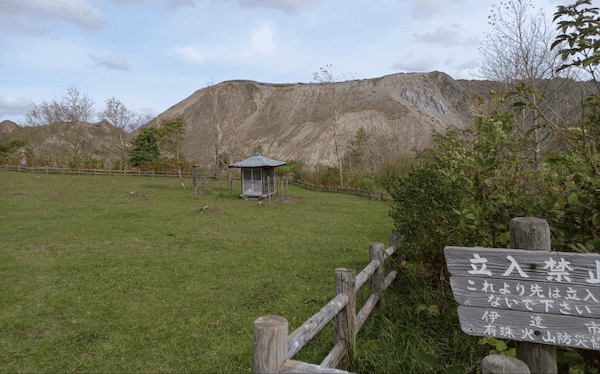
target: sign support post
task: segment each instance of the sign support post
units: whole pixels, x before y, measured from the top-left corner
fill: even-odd
[[[536,250],[551,251],[551,245],[550,228],[547,220],[531,217],[520,217],[511,219],[510,226],[510,247],[515,249]],[[526,342],[524,341],[516,341],[516,358],[526,363],[532,373],[551,373],[553,374],[558,372],[557,365],[556,346]]]

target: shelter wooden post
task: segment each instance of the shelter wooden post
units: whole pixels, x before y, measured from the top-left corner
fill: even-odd
[[[511,248],[518,249],[551,251],[551,246],[550,228],[547,221],[542,219],[531,217],[519,217],[511,219],[510,226],[510,242]],[[516,342],[517,346],[517,353],[516,357],[526,363],[532,373],[557,373],[556,346],[524,342]]]
[[[253,373],[278,373],[281,366],[287,357],[287,343],[289,327],[288,321],[284,318],[280,316],[269,315],[257,318],[254,322],[253,327]]]
[[[355,330],[356,304],[355,273],[354,269],[343,268],[335,268],[335,294],[338,295],[342,293],[349,295],[349,300],[347,304],[335,317],[335,324],[334,341],[336,345],[341,341],[345,341],[346,347],[343,353],[344,357],[340,363],[340,368],[345,369],[349,366],[348,353],[348,349],[353,349],[355,342],[356,331]]]
[[[286,177],[285,182],[285,197],[287,200],[288,190],[288,180]]]
[[[271,203],[271,183],[270,176],[267,176],[267,192],[270,205]]]
[[[384,272],[384,263],[385,255],[383,252],[384,248],[385,248],[383,243],[369,243],[369,263],[376,259],[379,263],[379,266],[370,279],[370,294],[376,293],[380,295],[378,303],[379,307],[384,307],[385,304],[384,299],[384,292],[383,287],[385,279]]]

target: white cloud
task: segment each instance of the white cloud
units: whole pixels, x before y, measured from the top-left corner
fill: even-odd
[[[450,27],[446,27],[442,26],[438,27],[434,32],[426,33],[421,35],[413,34],[416,39],[415,41],[421,43],[437,44],[448,45],[453,45],[460,44],[461,42],[459,35],[462,29],[459,24],[453,23]]]
[[[252,33],[250,48],[252,53],[259,53],[267,55],[272,53],[274,49],[273,36],[273,32],[270,26],[266,25]]]
[[[80,27],[83,31],[90,31],[97,30],[102,28],[105,20],[102,11],[98,8],[93,7],[90,2],[83,0],[17,0],[6,3],[5,1],[0,8],[0,23],[2,30],[8,33],[41,36],[47,32],[52,22],[58,21],[62,21],[70,23]]]
[[[417,19],[426,19],[438,14],[444,14],[449,8],[458,4],[462,3],[463,0],[414,0],[413,4],[412,15]]]
[[[0,105],[14,107],[22,107],[27,106],[32,104],[32,101],[27,98],[22,96],[10,95],[9,96],[5,96],[0,99]]]
[[[195,8],[196,5],[194,0],[161,0],[168,8],[174,9],[182,7],[190,7]],[[152,0],[109,0],[116,4],[149,4],[155,1]]]
[[[434,68],[436,61],[429,56],[422,56],[418,58],[414,58],[412,52],[404,58],[404,61],[398,62],[393,65],[391,69],[395,70],[409,72],[428,72],[434,70]]]
[[[180,47],[173,47],[174,52],[184,59],[197,63],[201,64],[205,62],[206,58],[205,54],[199,47],[191,45]]]
[[[275,43],[273,39],[274,31],[270,25],[265,25],[246,34],[246,37],[241,40],[227,42],[196,44],[192,44],[172,47],[172,51],[181,59],[200,64],[208,62],[236,63],[252,64],[274,54],[275,49]]]
[[[0,121],[3,119],[8,119],[17,120],[24,116],[28,111],[32,109],[34,105],[32,101],[26,97],[15,95],[10,95],[4,96],[0,99]]]
[[[133,70],[133,67],[128,63],[126,59],[122,57],[109,54],[101,56],[97,56],[93,54],[88,54],[88,57],[95,61],[96,65],[105,67],[112,70],[129,71]]]
[[[261,6],[273,8],[277,9],[281,9],[289,13],[295,13],[297,10],[304,9],[313,4],[322,1],[320,0],[238,0],[239,4],[245,7],[254,7]]]

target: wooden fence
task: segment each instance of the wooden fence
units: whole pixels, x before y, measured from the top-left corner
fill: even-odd
[[[178,173],[168,172],[134,170],[104,169],[63,168],[41,167],[13,166],[6,165],[4,166],[0,166],[0,168],[11,171],[35,173],[56,174],[100,175],[111,175],[134,176],[168,177],[178,177]],[[185,178],[189,178],[193,176],[190,174],[181,174]]]
[[[394,263],[390,264],[390,273],[385,277],[384,272],[384,259],[393,255],[395,251],[394,245],[386,249],[382,243],[370,243],[369,248],[369,264],[356,277],[354,269],[340,268],[335,269],[335,297],[326,305],[292,333],[288,334],[289,323],[284,317],[270,315],[257,318],[253,325],[253,373],[347,373],[346,371],[335,369],[340,365],[347,368],[348,347],[354,347],[356,335],[376,305],[384,306],[384,292],[396,277],[399,270],[395,268]],[[334,347],[319,365],[293,360],[293,356],[333,318],[335,318]],[[365,283],[370,280],[370,296],[358,313],[356,313],[356,293]]]
[[[288,179],[290,183],[297,185],[301,187],[309,189],[313,191],[325,192],[329,192],[351,194],[364,197],[368,197],[370,199],[376,199],[393,201],[391,194],[383,191],[371,191],[368,189],[359,189],[361,188],[354,189],[347,187],[333,187],[329,186],[317,185],[299,180],[292,179]]]
[[[178,173],[168,172],[133,170],[107,169],[62,168],[47,167],[29,167],[20,165],[16,166],[5,165],[0,168],[11,171],[52,174],[67,174],[90,175],[110,175],[133,176],[170,177],[178,177]],[[284,189],[283,182],[284,180],[287,192],[287,182],[314,191],[351,194],[374,199],[393,201],[391,194],[383,191],[371,191],[358,188],[354,189],[347,187],[334,187],[311,184],[303,181],[290,178],[275,177],[276,190],[278,194]],[[181,175],[185,178],[193,178],[193,174],[185,173]],[[235,177],[231,179],[240,179]]]

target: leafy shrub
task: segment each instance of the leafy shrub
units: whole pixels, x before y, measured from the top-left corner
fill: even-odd
[[[301,179],[300,175],[303,171],[305,163],[300,161],[297,161],[292,159],[287,161],[285,165],[275,168],[275,174],[278,176],[284,176],[291,177],[295,179]]]

